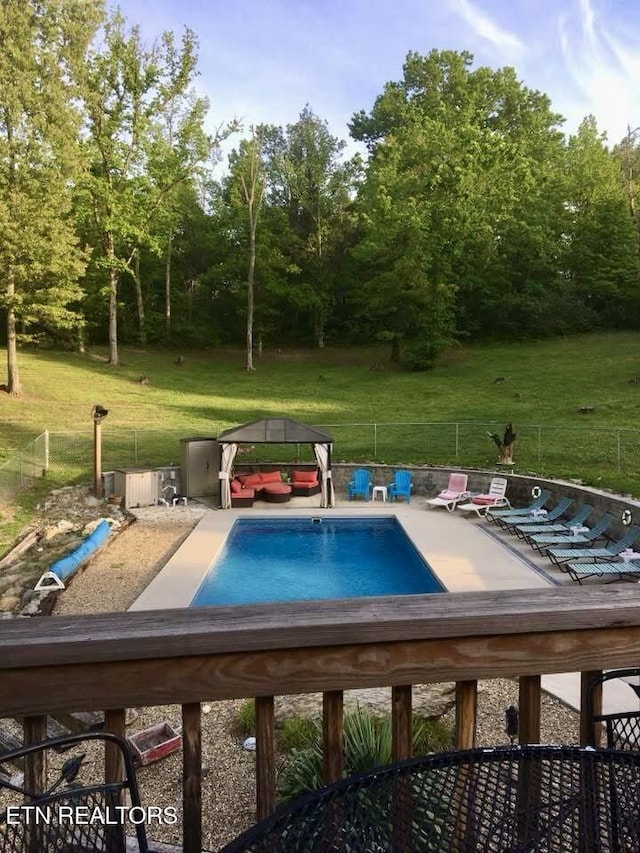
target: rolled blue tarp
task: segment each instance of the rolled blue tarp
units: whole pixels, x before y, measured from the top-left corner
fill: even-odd
[[[61,580],[71,576],[108,537],[110,530],[110,524],[106,521],[102,521],[88,537],[71,553],[52,564],[49,571],[53,573]]]

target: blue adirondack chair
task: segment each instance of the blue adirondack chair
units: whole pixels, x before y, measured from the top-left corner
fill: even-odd
[[[390,500],[396,499],[400,497],[405,497],[407,505],[410,501],[412,486],[412,475],[410,471],[404,470],[399,470],[394,473],[394,481],[389,484],[387,488],[387,493]]]
[[[353,478],[348,485],[348,497],[350,501],[354,496],[361,495],[368,501],[371,496],[372,485],[370,472],[366,469],[355,469],[353,473]]]

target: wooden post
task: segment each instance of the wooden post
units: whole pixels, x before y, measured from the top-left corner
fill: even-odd
[[[105,781],[109,783],[122,781],[124,774],[124,761],[120,750],[110,743],[105,744]],[[124,709],[117,709],[105,711],[105,730],[119,736],[124,738],[126,733],[126,713]]]
[[[581,672],[580,731],[580,745],[601,746],[602,724],[590,726],[590,716],[587,698],[588,687],[591,680],[602,675],[602,670]],[[601,715],[603,707],[603,690],[601,682],[592,692],[591,697],[592,702],[591,713],[596,716]]]
[[[519,706],[520,710],[519,733],[519,741],[520,745],[529,744],[535,744],[540,742],[541,687],[541,676],[536,674],[531,676],[521,676],[519,680]]]
[[[256,697],[256,771],[257,803],[257,819],[260,820],[273,812],[276,806],[275,740],[274,701],[274,696]]]
[[[102,470],[101,472],[102,461],[101,423],[94,418],[94,493],[95,497],[100,499],[103,495],[102,482]]]
[[[42,750],[26,756],[24,767],[24,787],[36,796],[43,793],[46,789],[47,781],[47,771],[46,750]],[[23,738],[25,747],[42,742],[46,737],[46,715],[41,715],[25,717],[23,723]],[[26,827],[26,845],[24,849],[29,853],[39,853],[43,848],[42,827],[36,823],[28,823]]]
[[[122,752],[115,744],[106,742],[104,755],[105,771],[105,783],[120,783],[125,777],[124,758]],[[105,711],[105,730],[123,738],[126,734],[126,709],[112,709]],[[116,853],[121,850],[124,842],[124,825],[108,825],[105,834],[105,847],[106,853]],[[121,792],[116,805],[124,805]]]
[[[325,785],[341,780],[343,771],[343,691],[328,691],[323,694],[323,777]]]
[[[412,723],[412,685],[407,685],[392,687],[392,761],[397,762],[411,757],[413,750]]]
[[[456,749],[472,749],[476,744],[477,691],[477,680],[456,682],[455,695],[456,702],[455,731]]]
[[[182,704],[183,745],[183,853],[200,853],[202,846],[202,799],[201,744],[201,708],[200,703]]]

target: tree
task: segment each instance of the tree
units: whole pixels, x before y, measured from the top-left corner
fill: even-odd
[[[308,105],[300,113],[299,120],[277,136],[277,144],[269,153],[271,184],[269,201],[275,205],[281,204],[286,211],[293,238],[289,245],[291,259],[297,270],[295,285],[291,289],[291,297],[299,306],[309,309],[313,318],[313,333],[318,348],[324,346],[326,320],[332,299],[333,278],[331,272],[336,248],[339,243],[345,217],[356,178],[359,174],[359,157],[343,163],[342,156],[346,143],[331,135],[326,122],[317,117]]]
[[[246,207],[246,211],[249,241],[248,255],[245,365],[247,371],[254,370],[253,355],[254,305],[254,287],[256,256],[256,240],[257,224],[264,194],[267,176],[263,159],[264,127],[252,128],[252,138],[242,143],[236,163],[237,170],[236,174],[242,199]]]
[[[628,194],[629,186],[621,181],[620,162],[612,157],[605,144],[605,136],[599,133],[593,116],[589,116],[581,124],[576,134],[570,137],[567,147],[566,192],[567,222],[562,256],[564,277],[569,283],[574,294],[576,310],[586,314],[585,321],[591,326],[623,327],[636,324],[640,316],[640,301],[638,297],[638,285],[640,272],[634,211]]]
[[[190,87],[196,72],[197,55],[195,35],[186,29],[182,42],[182,49],[178,50],[172,33],[163,34],[161,55],[163,74],[159,87],[159,95],[162,106],[152,128],[153,137],[149,153],[149,174],[161,202],[154,218],[157,227],[163,232],[165,332],[167,340],[171,337],[172,268],[175,229],[185,204],[189,207],[192,187],[205,180],[208,168],[212,163],[220,143],[238,128],[235,122],[219,127],[213,136],[204,132],[204,122],[208,108],[208,99],[196,97]]]
[[[561,229],[561,184],[548,178],[561,173],[563,147],[559,116],[552,112],[547,97],[522,87],[512,69],[471,68],[471,54],[434,50],[426,57],[409,53],[401,81],[386,84],[369,115],[360,112],[350,124],[353,137],[366,143],[371,153],[364,188],[360,194],[361,238],[356,252],[364,276],[360,308],[380,338],[390,341],[394,358],[403,346],[413,366],[428,366],[453,335],[522,330],[540,289],[554,287],[557,281],[557,250]]]
[[[43,329],[56,332],[77,328],[80,319],[71,307],[82,295],[77,282],[85,266],[70,213],[72,203],[71,188],[81,169],[78,142],[77,77],[100,16],[100,4],[79,4],[73,0],[50,0],[44,3],[27,0],[5,0],[0,7],[0,71],[3,81],[0,93],[0,266],[3,271],[7,337],[7,392],[17,395],[22,390],[17,356],[18,326],[27,333]]]
[[[138,26],[127,29],[125,20],[116,12],[105,24],[103,46],[91,55],[86,74],[85,99],[87,118],[86,148],[91,167],[84,189],[93,227],[96,265],[107,272],[109,364],[118,365],[118,288],[122,273],[129,272],[135,283],[140,328],[144,329],[143,298],[137,261],[143,246],[160,254],[162,243],[155,222],[162,222],[171,232],[173,192],[181,184],[193,179],[196,166],[210,154],[211,140],[201,131],[207,102],[195,99],[185,106],[196,63],[195,38],[189,30],[185,31],[179,52],[170,33],[164,33],[161,44],[147,48],[142,45]],[[171,287],[167,283],[169,304]]]

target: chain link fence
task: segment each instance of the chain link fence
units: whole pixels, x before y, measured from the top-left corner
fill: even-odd
[[[316,424],[334,437],[334,461],[356,463],[458,465],[462,467],[495,467],[498,451],[488,432],[502,436],[504,424],[475,422],[436,422],[392,423]],[[559,478],[584,478],[587,471],[591,485],[623,473],[627,480],[640,480],[640,429],[625,428],[564,427],[552,425],[517,425],[514,470]],[[0,501],[7,504],[19,492],[30,487],[38,478],[49,475],[56,483],[90,480],[93,474],[94,442],[93,428],[79,431],[44,432],[0,466]],[[121,429],[102,426],[102,471],[131,467],[157,467],[180,464],[182,438],[191,437],[185,429]],[[314,462],[311,446],[256,445],[240,448],[238,462]],[[212,438],[229,425],[220,424],[210,432]]]

